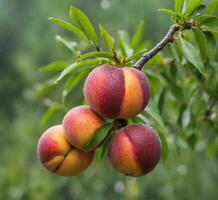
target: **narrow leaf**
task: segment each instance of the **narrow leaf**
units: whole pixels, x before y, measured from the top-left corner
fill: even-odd
[[[56,34],[55,39],[69,49],[70,51],[75,52],[77,48],[78,45],[77,44],[75,41],[72,41],[64,38],[61,36],[57,35]]]
[[[164,123],[162,119],[161,115],[160,115],[158,110],[157,107],[154,102],[150,101],[148,105],[144,111],[142,112],[145,112],[149,114],[151,116],[158,122],[160,126],[164,127]]]
[[[109,52],[102,52],[97,51],[93,52],[90,52],[82,55],[78,58],[78,62],[79,62],[88,58],[94,57],[109,58],[109,59],[113,58],[113,53]]]
[[[70,65],[62,71],[58,78],[55,81],[55,83],[57,83],[61,80],[67,75],[70,73],[71,73],[77,69],[83,66],[88,66],[97,65],[105,61],[107,61],[102,59],[97,58],[95,59],[91,59],[82,61],[78,63],[76,62]]]
[[[200,4],[202,5],[197,6],[192,12],[191,15],[195,15],[194,14],[197,16],[200,15],[200,14],[206,7],[207,6]]]
[[[169,146],[167,140],[165,136],[165,134],[163,134],[163,133],[159,128],[158,130],[158,134],[160,138],[161,142],[162,150],[162,157],[163,161],[167,161],[166,160],[168,156],[169,150]]]
[[[96,130],[96,131],[93,138],[92,139],[88,144],[84,146],[83,150],[87,152],[94,150],[105,138],[108,134],[113,125],[111,124],[113,123],[107,123],[105,124]]]
[[[38,88],[36,90],[36,94],[38,97],[42,97],[46,95],[51,91],[53,90],[55,85],[53,85],[55,84],[50,82],[45,84],[44,84]]]
[[[206,34],[207,42],[207,55],[209,59],[213,60],[215,56],[216,52],[216,40],[214,36],[209,32],[204,32],[205,36]]]
[[[99,149],[97,153],[97,158],[99,162],[103,157],[107,150],[112,137],[115,132],[113,130],[111,131],[110,132],[103,142],[103,143]]]
[[[97,45],[98,41],[97,35],[93,26],[89,19],[80,9],[73,7],[71,7],[70,10],[70,16],[72,20],[72,21],[76,27],[86,35],[86,37],[94,43],[94,45]]]
[[[73,25],[68,22],[65,21],[57,18],[49,18],[49,20],[63,27],[69,31],[75,34],[81,38],[85,40],[87,40],[87,38],[83,33],[82,31],[81,31]]]
[[[112,50],[114,47],[114,40],[112,36],[108,33],[104,27],[100,24],[99,27],[101,35],[104,41],[108,48],[108,50],[112,51]]]
[[[207,7],[207,11],[205,12],[209,15],[212,15],[217,11],[218,7],[218,0],[215,0],[211,1],[211,2]]]
[[[189,0],[187,6],[185,10],[185,14],[184,12],[185,16],[189,17],[190,15],[191,17],[191,15],[195,10],[197,7],[201,5],[202,1],[203,0]]]
[[[124,57],[129,57],[133,54],[133,50],[130,46],[129,36],[128,32],[124,31],[125,30],[121,30],[118,32],[120,40],[119,41],[119,47]]]
[[[166,9],[159,9],[157,10],[166,14],[168,14],[172,16],[174,16],[178,14],[172,10]]]
[[[86,76],[89,70],[84,70],[68,78],[64,86],[64,89],[62,93],[62,100],[64,100],[69,93],[78,85],[83,78],[84,77]]]
[[[191,118],[191,113],[190,108],[187,108],[183,111],[182,116],[182,127],[185,128],[189,125]]]
[[[163,111],[165,99],[165,89],[163,88],[160,93],[159,95],[158,102],[158,107],[161,114]]]
[[[215,17],[210,17],[206,19],[201,22],[201,25],[210,26],[208,27],[218,28],[218,17],[217,17],[213,16]]]
[[[61,105],[59,104],[55,104],[57,103],[54,104],[50,107],[48,109],[44,115],[40,123],[40,129],[42,129],[47,125],[50,120],[55,114],[61,110]]]
[[[218,35],[218,18],[216,17],[210,17],[206,19],[201,22],[201,28],[204,30],[214,33]]]
[[[139,23],[133,36],[131,41],[131,45],[130,45],[133,49],[137,47],[137,45],[141,42],[144,32],[144,21],[140,21],[140,23]]]
[[[194,68],[195,66],[197,70],[206,78],[207,78],[206,71],[205,71],[202,59],[197,49],[190,43],[184,39],[180,36],[178,40],[178,43],[183,54],[188,61],[193,64]]]
[[[183,0],[175,0],[175,12],[177,13],[181,13],[182,8]]]
[[[214,18],[214,16],[210,15],[202,15],[197,18],[197,19],[200,25],[203,21],[204,21],[211,18]]]
[[[65,69],[68,65],[69,64],[65,61],[57,61],[50,63],[50,64],[43,66],[39,68],[39,71],[45,73],[55,71],[59,71]]]
[[[194,29],[195,38],[196,38],[198,45],[199,48],[202,56],[203,60],[206,61],[207,51],[207,39],[205,35],[202,31],[198,29]]]

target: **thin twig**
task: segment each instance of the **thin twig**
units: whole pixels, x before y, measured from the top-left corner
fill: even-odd
[[[134,68],[137,68],[135,69],[141,70],[145,63],[147,62],[155,55],[160,51],[169,43],[173,42],[174,40],[174,34],[180,29],[179,26],[174,24],[175,25],[172,25],[169,29],[169,30],[162,40],[152,49],[148,52],[142,55],[142,57],[135,63]]]

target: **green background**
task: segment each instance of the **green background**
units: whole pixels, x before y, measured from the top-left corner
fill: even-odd
[[[169,17],[157,11],[158,8],[172,8],[174,4],[169,1],[156,0],[152,1],[138,0],[134,1],[126,0],[112,0],[108,1],[86,0],[75,1],[65,0],[22,0],[16,1],[0,0],[0,199],[26,199],[36,200],[53,199],[57,200],[68,199],[114,199],[168,199],[216,199],[218,195],[217,187],[218,179],[217,157],[209,157],[206,152],[204,141],[198,142],[194,152],[185,145],[178,153],[169,137],[170,151],[168,159],[157,166],[153,172],[142,178],[132,178],[121,175],[114,171],[106,158],[100,162],[95,162],[83,173],[76,177],[68,178],[58,177],[46,171],[37,159],[36,152],[37,141],[42,133],[39,129],[39,123],[46,109],[44,100],[38,99],[35,94],[35,89],[45,77],[37,71],[39,67],[57,59],[69,58],[70,53],[53,39],[56,34],[66,33],[62,29],[51,23],[46,19],[51,16],[68,19],[68,12],[70,5],[79,6],[91,19],[96,27],[101,21],[115,37],[118,30],[125,29],[132,33],[140,20],[145,20],[145,38],[155,43],[162,37],[167,30],[170,23]],[[79,104],[79,98],[82,94],[81,87],[77,87],[72,98],[72,107]],[[61,119],[57,118],[51,124],[59,123]]]

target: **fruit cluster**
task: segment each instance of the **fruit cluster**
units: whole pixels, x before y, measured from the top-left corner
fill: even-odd
[[[94,151],[85,152],[84,147],[91,142],[95,135],[97,129],[103,126],[107,119],[119,120],[120,119],[127,119],[135,116],[144,110],[149,100],[150,94],[149,82],[145,75],[137,69],[126,67],[116,67],[108,65],[103,65],[94,69],[88,76],[85,82],[84,89],[84,97],[90,106],[79,106],[72,109],[65,115],[62,125],[53,126],[44,132],[40,138],[38,143],[37,150],[38,158],[48,170],[62,176],[73,176],[79,174],[89,166],[94,157]],[[141,176],[146,174],[154,168],[160,159],[161,153],[161,146],[159,137],[153,129],[147,125],[143,124],[131,124],[123,127],[114,134],[108,148],[108,157],[114,169],[124,174],[132,176]],[[96,148],[102,145],[100,143]]]

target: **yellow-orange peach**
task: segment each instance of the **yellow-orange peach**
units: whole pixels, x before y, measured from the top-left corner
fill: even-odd
[[[143,111],[149,100],[150,94],[149,82],[145,75],[140,71],[134,68],[126,67],[115,67],[108,65],[103,65],[94,69],[88,76],[85,82],[84,89],[84,95],[86,100],[91,108],[100,115],[104,117],[114,119],[121,118],[126,119],[134,116]]]
[[[79,106],[70,110],[65,116],[63,120],[63,126],[65,130],[65,135],[69,142],[75,147],[79,149],[82,149],[85,145],[89,143],[93,137],[96,130],[103,125],[104,121],[104,119],[93,111],[89,106]]]
[[[125,127],[119,130],[118,132],[113,138],[108,151],[109,159],[114,169],[121,173],[132,176],[141,176],[146,174],[152,170],[155,167],[159,160],[161,155],[161,145],[159,137],[154,130],[150,127],[146,125],[140,124],[133,124]]]
[[[90,165],[92,161],[94,156],[94,151],[86,153],[79,150],[73,147],[66,139],[64,135],[64,130],[62,125],[58,125],[50,128],[43,133],[39,140],[37,148],[37,154],[39,159],[45,168],[50,171],[59,175],[64,176],[72,176],[77,175],[83,171]]]

